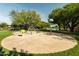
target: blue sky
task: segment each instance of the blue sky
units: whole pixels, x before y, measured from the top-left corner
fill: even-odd
[[[5,23],[11,24],[10,13],[12,10],[23,10],[21,9],[29,10],[33,10],[37,11],[37,12],[40,16],[43,21],[47,21],[48,17],[48,15],[53,9],[57,8],[61,8],[66,4],[62,3],[5,3],[7,4],[3,3],[1,4],[0,5],[0,23],[3,22],[7,22]]]

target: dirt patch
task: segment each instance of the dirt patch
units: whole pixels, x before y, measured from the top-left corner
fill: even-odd
[[[73,39],[72,37],[66,35],[62,35],[57,33],[52,33],[52,35],[47,35],[46,33],[48,32],[42,32],[36,33],[38,32],[32,32],[32,34],[30,34],[30,32],[25,33],[23,34],[19,32],[15,32],[14,35],[8,37],[4,39],[3,40],[1,44],[3,47],[8,49],[11,50],[14,48],[18,49],[16,50],[18,51],[22,50],[27,51],[30,53],[53,53],[66,50],[67,49],[73,48],[77,43],[75,40],[73,41],[74,40],[70,40],[68,39]],[[18,36],[18,35],[22,35],[23,36]]]

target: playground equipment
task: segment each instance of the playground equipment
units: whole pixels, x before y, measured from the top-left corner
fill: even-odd
[[[21,32],[24,33],[27,31],[23,29],[22,28]]]

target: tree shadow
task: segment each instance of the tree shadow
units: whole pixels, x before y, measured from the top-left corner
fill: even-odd
[[[21,49],[19,53],[20,56],[32,56],[32,54],[30,53],[28,53],[28,51],[23,52],[25,51],[22,49]]]
[[[50,32],[46,32],[45,35],[54,35],[62,38],[63,39],[73,40],[74,42],[74,38],[71,36],[66,34],[60,33]]]
[[[18,56],[18,52],[17,52],[16,48],[12,48],[14,49],[11,51],[10,50],[8,56]]]
[[[3,52],[3,49],[5,48],[1,47],[0,48],[0,56],[33,56],[33,54],[29,53],[27,52],[29,51],[25,51],[25,53],[23,49],[22,48],[19,53],[16,49],[17,48],[13,48],[13,50],[9,51],[6,55],[4,50]]]
[[[5,51],[3,51],[3,47],[0,47],[0,56],[4,56]]]

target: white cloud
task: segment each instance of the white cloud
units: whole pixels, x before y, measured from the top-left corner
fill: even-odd
[[[11,24],[11,20],[10,20],[9,16],[5,16],[0,14],[0,23],[5,22],[8,24]]]
[[[45,15],[41,12],[38,12],[38,13],[40,16],[42,21],[48,22],[47,15]]]

